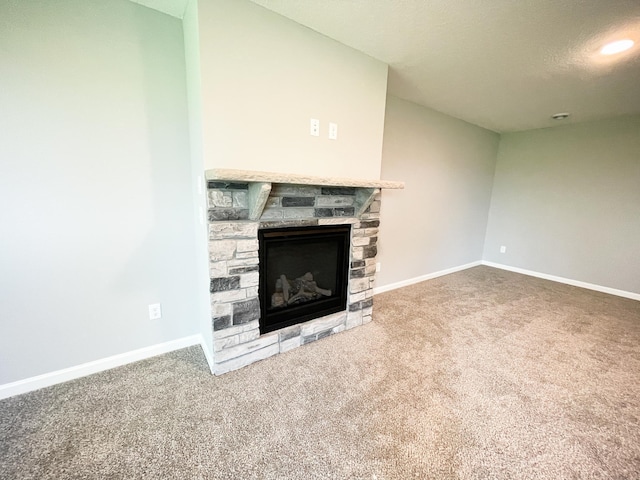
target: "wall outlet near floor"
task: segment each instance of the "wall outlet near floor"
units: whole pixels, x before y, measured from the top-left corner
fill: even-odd
[[[501,246],[500,249],[500,253],[506,253],[507,248],[505,247],[507,246]]]
[[[382,263],[378,262],[376,264],[376,270],[374,271],[379,272],[381,271],[381,264]]]
[[[157,303],[158,304],[151,304],[148,306],[149,312],[149,319],[152,320],[157,320],[161,318],[162,316],[161,304]]]

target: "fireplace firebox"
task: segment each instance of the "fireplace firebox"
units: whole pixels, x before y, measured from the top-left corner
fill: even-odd
[[[259,288],[260,314],[260,333],[262,334],[344,310],[346,310],[350,244],[350,225],[319,226],[288,228],[262,229],[258,231],[260,267]]]

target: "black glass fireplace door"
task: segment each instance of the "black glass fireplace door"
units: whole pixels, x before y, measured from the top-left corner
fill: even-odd
[[[259,294],[261,311],[260,332],[265,333],[344,310],[346,307],[349,264],[350,226],[322,226],[270,229],[259,230],[260,279]]]

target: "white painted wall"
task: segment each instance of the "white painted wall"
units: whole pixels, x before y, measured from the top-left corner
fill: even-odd
[[[608,120],[502,135],[499,151],[484,253],[485,260],[510,266],[630,292],[640,293],[640,115]],[[505,254],[498,253],[501,245],[508,247]]]
[[[206,197],[206,183],[204,177],[203,142],[202,109],[202,89],[201,82],[198,13],[198,0],[189,0],[184,13],[183,25],[189,119],[192,191],[194,216],[199,220],[193,223],[195,228],[194,237],[195,243],[194,254],[196,259],[195,280],[197,286],[194,290],[194,307],[203,341],[202,345],[210,367],[213,368],[213,339],[209,289],[209,278],[208,235],[206,217],[207,206]]]
[[[438,272],[481,260],[499,136],[495,133],[389,95],[387,102],[382,169],[382,178],[405,181],[405,190],[384,190],[382,196],[381,222],[378,260],[383,268],[377,278],[377,288]]]
[[[194,313],[194,225],[190,170],[183,34],[180,21],[125,0],[80,0],[38,1],[6,0],[0,3],[0,385],[200,332]],[[147,304],[162,302],[163,318],[159,321],[148,320]]]
[[[205,168],[234,168],[300,174],[370,179],[379,179],[383,133],[387,72],[387,65],[246,0],[200,0],[199,5],[201,63],[203,98]],[[309,133],[309,121],[311,117],[321,120],[321,137],[312,137]],[[328,122],[336,122],[339,127],[338,141],[328,139]]]

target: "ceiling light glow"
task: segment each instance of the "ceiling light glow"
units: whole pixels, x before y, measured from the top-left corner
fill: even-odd
[[[613,55],[625,51],[629,49],[634,46],[634,41],[630,39],[625,39],[616,41],[607,44],[601,48],[600,53],[604,55]]]

